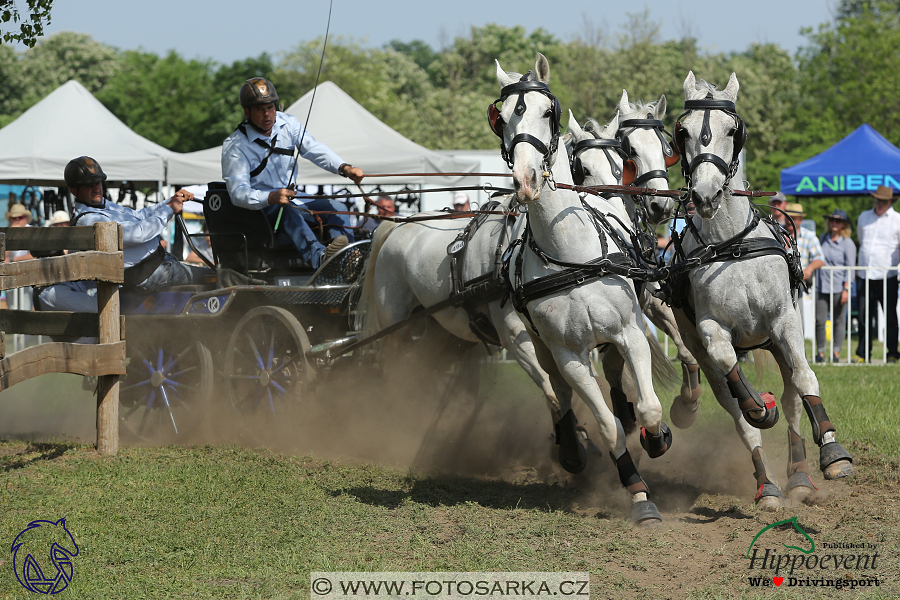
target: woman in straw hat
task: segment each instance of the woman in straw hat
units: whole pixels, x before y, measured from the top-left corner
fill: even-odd
[[[832,324],[833,351],[832,356],[833,362],[839,362],[846,327],[846,308],[849,303],[851,284],[851,270],[828,269],[819,273],[816,284],[816,337],[817,351],[816,362],[825,362],[826,323],[829,319]],[[826,216],[827,229],[820,239],[826,266],[837,267],[852,267],[856,265],[856,246],[850,238],[851,227],[847,212],[841,209],[836,209],[830,214]]]
[[[32,214],[22,203],[14,203],[5,214],[10,227],[27,227],[31,225],[33,218]],[[6,252],[6,260],[12,262],[24,260],[28,260],[33,258],[28,250],[17,250]]]

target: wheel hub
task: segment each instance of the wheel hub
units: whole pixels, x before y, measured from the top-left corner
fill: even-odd
[[[259,381],[262,387],[267,387],[270,382],[270,373],[267,371],[262,371],[259,376]]]
[[[150,382],[152,386],[157,387],[161,387],[164,382],[165,376],[161,371],[155,371],[150,378]]]

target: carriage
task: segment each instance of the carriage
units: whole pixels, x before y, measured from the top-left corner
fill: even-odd
[[[148,442],[173,442],[187,439],[203,425],[211,413],[226,410],[234,412],[238,422],[258,440],[264,439],[267,425],[289,422],[292,414],[312,391],[315,374],[326,362],[316,358],[348,336],[352,326],[354,285],[364,268],[371,241],[360,240],[340,250],[315,270],[302,263],[289,241],[275,234],[262,213],[233,206],[223,183],[211,183],[203,204],[208,233],[188,233],[180,215],[175,222],[193,251],[217,273],[218,282],[170,287],[150,294],[123,292],[120,306],[125,319],[128,364],[120,395],[120,425],[124,438]],[[223,268],[238,272],[253,285],[228,285]],[[207,256],[197,238],[207,238],[212,256]]]

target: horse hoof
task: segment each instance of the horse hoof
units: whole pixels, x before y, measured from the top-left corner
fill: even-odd
[[[814,484],[808,474],[804,472],[795,472],[790,478],[787,484],[788,497],[792,502],[801,503],[805,502],[812,492],[818,489]]]
[[[779,487],[773,483],[766,483],[761,485],[754,499],[757,508],[766,512],[774,512],[783,508],[785,499]]]
[[[843,460],[831,464],[823,470],[823,474],[826,480],[832,480],[848,476],[853,473],[853,467],[851,462],[847,460]]]
[[[662,517],[654,503],[648,500],[637,502],[632,504],[632,509],[631,522],[636,525],[643,527],[653,527],[662,523]]]
[[[640,439],[641,445],[651,458],[656,458],[663,455],[671,446],[673,441],[671,430],[664,422],[660,422],[659,433],[656,437],[647,433],[642,426]]]
[[[680,429],[686,429],[692,426],[696,419],[699,412],[699,400],[690,404],[683,401],[680,397],[676,397],[673,402],[670,408],[670,418],[673,425]]]
[[[775,402],[775,398],[773,394],[767,392],[760,395],[765,404],[765,409],[761,418],[756,419],[751,416],[751,412],[757,412],[757,409],[743,410],[743,416],[747,423],[756,428],[762,430],[772,428],[779,421],[779,411]]]
[[[765,512],[776,512],[782,509],[784,504],[783,500],[780,498],[772,496],[767,496],[760,499],[756,504],[758,509]]]
[[[852,462],[852,458],[838,442],[831,442],[820,446],[820,469],[828,480],[832,480],[850,475],[853,471]]]

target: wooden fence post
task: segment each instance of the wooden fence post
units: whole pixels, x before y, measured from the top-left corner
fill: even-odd
[[[97,449],[100,454],[113,455],[117,453],[119,441],[118,428],[118,419],[120,375],[104,375],[99,377],[97,404]],[[121,342],[119,291],[119,284],[97,281],[97,296],[99,315],[99,344]],[[122,239],[121,226],[115,222],[99,222],[94,224],[95,247],[98,252],[117,252],[122,250]]]

